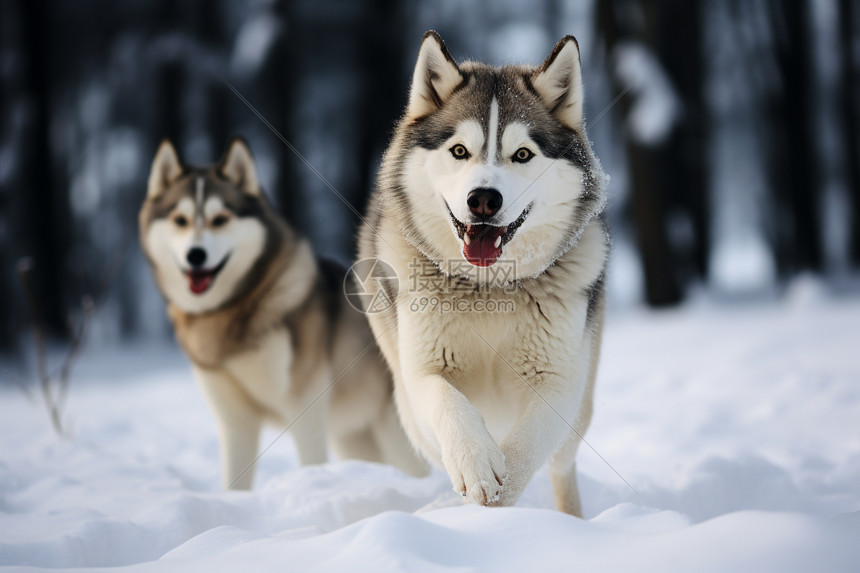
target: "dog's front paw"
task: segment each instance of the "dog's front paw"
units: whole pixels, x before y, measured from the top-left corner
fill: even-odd
[[[500,491],[497,497],[489,502],[487,505],[498,507],[505,507],[515,505],[521,493],[523,488],[512,479],[509,472],[505,477],[504,482],[504,486]]]
[[[447,452],[443,452],[442,461],[451,479],[455,491],[472,503],[487,505],[497,502],[500,498],[505,477],[505,463],[503,454],[488,433],[480,438],[469,438],[451,446]]]
[[[522,492],[528,484],[531,477],[531,472],[528,472],[522,463],[522,457],[503,444],[501,448],[502,454],[505,460],[506,469],[506,473],[504,481],[504,486],[501,490],[499,496],[488,505],[494,506],[514,506]]]

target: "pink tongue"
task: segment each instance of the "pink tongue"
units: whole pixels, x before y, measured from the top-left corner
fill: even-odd
[[[499,227],[483,225],[467,226],[464,239],[468,236],[470,244],[464,244],[463,253],[468,262],[476,266],[483,267],[488,267],[494,264],[501,254],[502,250],[500,241],[498,247],[495,246],[497,239],[504,235],[506,231],[506,227]]]
[[[203,294],[209,287],[212,280],[212,273],[189,273],[188,276],[190,290],[195,294]]]

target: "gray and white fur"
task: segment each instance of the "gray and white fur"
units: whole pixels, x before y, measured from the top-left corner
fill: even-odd
[[[268,420],[279,427],[290,426],[302,464],[325,463],[329,444],[342,457],[392,463],[416,475],[424,474],[424,463],[415,455],[400,426],[393,404],[391,379],[363,316],[344,301],[342,269],[316,259],[307,240],[301,237],[276,214],[261,191],[251,153],[242,139],[233,139],[219,164],[197,167],[183,165],[170,141],[161,144],[152,166],[146,198],[139,214],[140,240],[158,286],[166,300],[176,337],[192,364],[194,374],[211,403],[219,428],[222,464],[222,486],[240,489],[251,488],[261,426]]]
[[[610,243],[600,215],[606,201],[606,180],[585,133],[580,57],[576,39],[564,37],[541,66],[490,66],[474,62],[456,63],[435,31],[425,34],[417,60],[407,109],[383,158],[380,174],[360,235],[359,259],[381,258],[395,269],[400,283],[392,308],[367,316],[392,371],[399,414],[409,439],[426,458],[447,471],[455,490],[471,502],[492,505],[513,505],[537,470],[548,461],[558,509],[581,516],[575,469],[576,450],[590,423],[604,312],[604,278]],[[453,295],[470,311],[427,312],[427,298],[447,299]],[[474,312],[474,308],[508,308],[507,312]]]

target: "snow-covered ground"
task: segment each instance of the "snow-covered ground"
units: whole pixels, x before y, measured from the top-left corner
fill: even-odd
[[[144,571],[393,571],[397,570],[588,571],[860,571],[860,298],[828,299],[815,284],[801,282],[779,303],[721,306],[702,300],[670,312],[634,311],[609,315],[593,425],[578,456],[585,520],[554,512],[546,470],[537,475],[515,508],[464,507],[441,471],[419,480],[383,466],[350,461],[299,469],[289,437],[278,439],[261,459],[254,492],[220,492],[218,485],[217,444],[213,419],[180,354],[173,347],[124,349],[85,357],[76,371],[67,412],[74,429],[74,439],[56,438],[41,407],[7,384],[0,392],[0,564],[50,568],[111,566]],[[264,445],[278,437],[273,429],[264,436]]]

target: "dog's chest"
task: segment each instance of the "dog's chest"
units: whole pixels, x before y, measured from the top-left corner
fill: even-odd
[[[585,309],[585,300],[576,291],[561,297],[516,286],[488,289],[462,285],[451,279],[441,279],[437,276],[427,279],[428,287],[418,292],[409,291],[399,309],[410,345],[415,345],[419,355],[427,357],[431,369],[444,374],[453,381],[475,386],[507,379],[514,381],[533,372],[556,368],[565,360],[565,343]]]
[[[285,328],[278,328],[270,331],[242,350],[226,358],[223,363],[223,367],[257,403],[269,409],[278,410],[289,390],[289,373],[292,357],[289,333]]]

